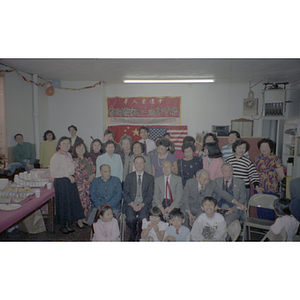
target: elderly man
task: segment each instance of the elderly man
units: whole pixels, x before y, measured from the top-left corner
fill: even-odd
[[[2,170],[0,171],[1,173],[6,175],[7,176],[12,176],[16,169],[18,169],[25,168],[27,172],[29,172],[34,168],[35,154],[34,146],[30,143],[28,142],[24,142],[24,139],[22,134],[18,133],[14,136],[14,138],[17,143],[13,150],[14,158],[14,162],[9,164],[7,169],[6,170]]]
[[[210,181],[209,172],[203,169],[201,169],[196,173],[196,177],[188,180],[184,189],[181,209],[184,211],[185,217],[185,226],[188,226],[188,222],[189,220],[192,224],[200,214],[204,212],[201,208],[202,203],[202,199],[207,196],[210,196],[215,198],[220,197],[231,203],[232,203],[238,207],[242,210],[248,210],[244,205],[239,203],[234,197],[227,192],[222,190],[215,181],[211,180]]]
[[[146,172],[144,170],[146,163],[145,158],[141,156],[135,156],[134,161],[135,171],[128,174],[126,177],[124,185],[124,211],[126,215],[126,223],[131,231],[129,240],[132,241],[139,240],[141,231],[142,220],[148,216],[148,212],[151,207],[153,197],[154,185],[154,177]],[[138,225],[138,232],[136,232],[136,228]]]
[[[245,184],[243,180],[239,178],[233,177],[233,168],[231,164],[226,163],[221,167],[221,171],[224,177],[217,178],[214,180],[221,189],[227,192],[232,196],[240,203],[244,205],[246,204],[246,198],[247,200]],[[237,208],[237,206],[230,202],[219,196],[216,200],[219,200],[218,205],[219,208],[228,210],[224,216],[227,226],[228,227],[233,221],[238,220],[244,220],[244,212]]]
[[[165,175],[155,178],[155,182],[154,195],[153,199],[152,206],[157,206],[161,211],[163,215],[168,214],[175,208],[180,208],[182,197],[183,191],[183,187],[181,177],[176,175],[172,174],[173,162],[169,161],[164,161],[162,164],[162,170]]]
[[[114,215],[118,218],[121,210],[122,190],[122,186],[121,182],[119,178],[111,175],[111,168],[108,164],[104,164],[100,166],[100,177],[95,178],[91,183],[90,192],[90,196],[92,204],[92,211],[88,219],[87,224],[91,225],[93,221],[98,207],[106,204],[111,206],[113,210]]]

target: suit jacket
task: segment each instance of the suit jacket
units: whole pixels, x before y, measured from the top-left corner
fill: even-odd
[[[169,183],[173,199],[173,201],[171,205],[170,204],[171,207],[180,208],[181,204],[182,197],[183,191],[183,187],[181,177],[177,176],[178,175],[171,174],[170,181]],[[166,189],[164,179],[164,175],[156,178],[155,179],[154,195],[153,199],[152,206],[156,206],[163,203],[164,195]]]
[[[124,185],[124,204],[125,208],[130,204],[128,203],[134,202],[136,196],[137,190],[137,181],[136,172],[132,172],[127,175]],[[149,211],[151,207],[153,198],[154,186],[154,177],[146,172],[144,172],[142,182],[142,192],[143,202]]]
[[[198,181],[196,177],[195,178],[189,179],[186,184],[183,194],[182,205],[182,210],[192,210],[197,211],[201,210],[202,211],[201,207],[202,205],[202,201],[204,197],[209,196],[214,197],[216,200],[218,196],[230,202],[235,198],[225,191],[222,190],[217,184],[214,180],[210,180],[208,184],[204,189],[201,194],[199,193],[198,188]]]
[[[290,181],[290,193],[291,197],[290,210],[293,216],[299,221],[300,221],[300,177],[299,177]]]
[[[133,155],[125,157],[123,172],[123,181],[125,181],[126,177],[129,173],[133,172],[133,162],[135,157],[136,156]],[[152,175],[152,165],[149,157],[144,155],[142,155],[145,159],[146,160],[146,164],[144,170],[146,172],[151,175]]]
[[[246,203],[247,196],[246,195],[246,191],[245,184],[243,180],[239,178],[233,177],[232,181],[232,185],[233,197],[240,203],[245,205]],[[214,180],[221,189],[223,189],[224,176],[220,178],[217,178]],[[241,211],[237,209],[236,205],[234,205],[235,210],[237,213],[241,212]],[[223,197],[218,196],[216,199],[219,200]]]

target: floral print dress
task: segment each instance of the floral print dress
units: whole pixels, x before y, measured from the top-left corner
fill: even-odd
[[[256,157],[255,161],[255,165],[258,172],[259,178],[260,178],[259,187],[262,188],[264,193],[269,193],[274,194],[278,192],[278,185],[276,169],[282,167],[283,165],[281,159],[277,156],[273,154],[269,154],[271,155],[263,156],[263,155]]]
[[[90,157],[82,159],[78,158],[74,158],[75,164],[75,172],[73,176],[74,176],[79,194],[79,195],[83,209],[84,209],[84,213],[87,213],[91,207],[90,194],[90,187],[91,183],[89,181],[89,176],[96,173],[96,168],[92,161]],[[91,165],[92,173],[93,174],[89,174],[89,172],[84,160],[85,160]]]

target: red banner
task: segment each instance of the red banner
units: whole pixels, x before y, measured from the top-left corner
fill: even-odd
[[[180,109],[181,97],[132,97],[128,98],[120,97],[107,97],[107,106],[108,124],[174,124],[178,125],[180,122]]]

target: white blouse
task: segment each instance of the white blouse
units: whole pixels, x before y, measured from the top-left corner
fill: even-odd
[[[67,155],[61,154],[57,151],[52,157],[50,161],[50,176],[53,178],[58,178],[69,177],[69,176],[74,174],[75,170],[75,165],[73,161],[72,157],[70,153],[67,153]]]

